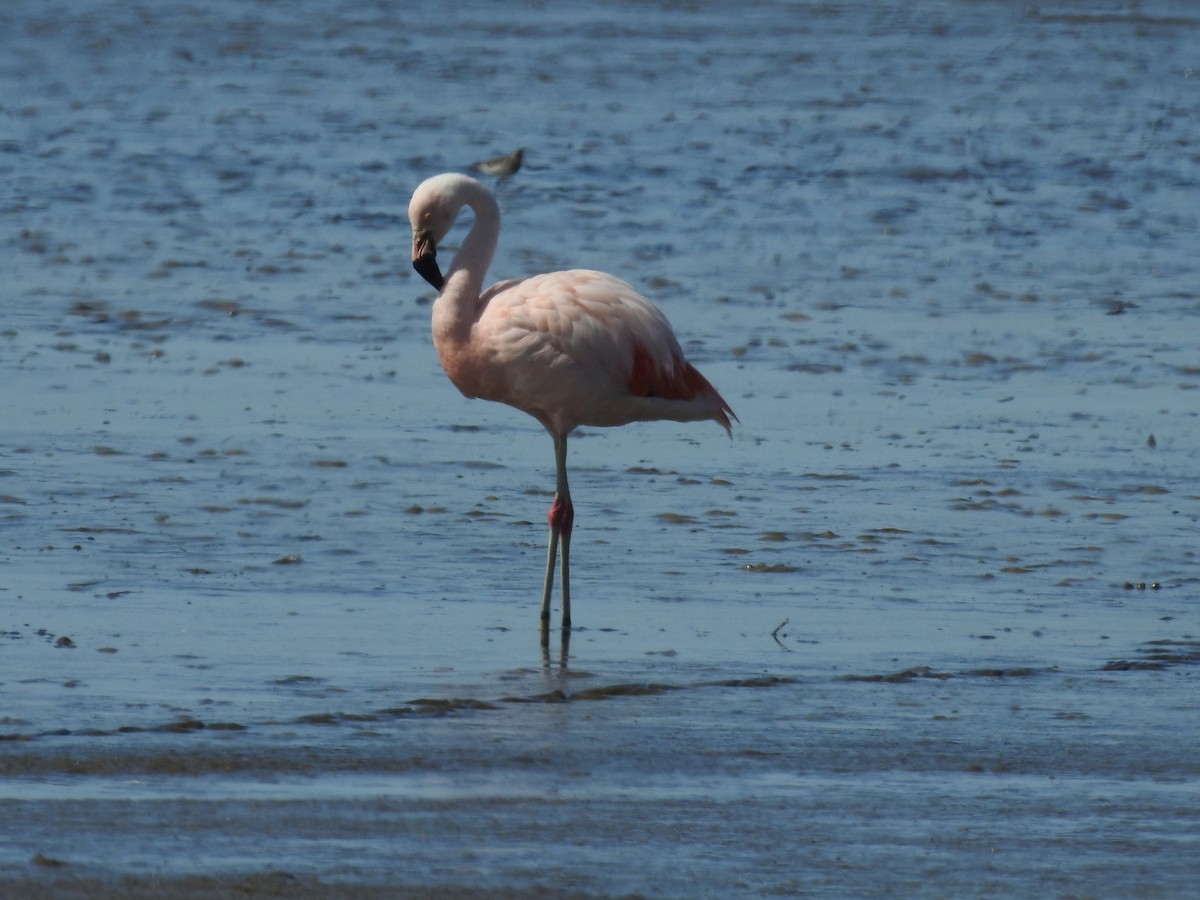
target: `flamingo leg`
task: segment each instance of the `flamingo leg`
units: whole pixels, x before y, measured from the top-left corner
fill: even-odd
[[[567,442],[565,435],[555,435],[556,477],[556,494],[547,516],[549,531],[547,560],[541,612],[542,634],[545,641],[548,632],[550,616],[550,601],[553,588],[554,572],[557,559],[561,553],[562,605],[562,629],[565,634],[570,630],[569,547],[573,524],[574,513],[568,485],[566,464]]]
[[[555,566],[558,552],[558,543],[559,535],[554,523],[553,510],[553,505],[547,517],[549,524],[549,536],[546,569],[540,618],[543,645],[547,642],[550,619],[550,603],[553,586]]]

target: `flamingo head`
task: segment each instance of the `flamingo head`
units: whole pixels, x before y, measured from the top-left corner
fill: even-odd
[[[449,232],[464,202],[464,182],[475,183],[462,175],[446,174],[427,179],[415,191],[409,204],[408,213],[413,232],[412,259],[414,269],[437,290],[441,290],[445,282],[436,260],[437,246]]]

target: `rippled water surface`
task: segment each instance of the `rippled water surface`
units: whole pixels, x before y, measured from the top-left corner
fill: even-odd
[[[9,0],[0,22],[0,893],[28,896],[1189,896],[1200,876],[1200,721],[1197,717],[1200,334],[1200,17],[1188,2],[607,4],[85,3]],[[550,439],[522,413],[460,397],[441,372],[428,337],[431,294],[410,269],[406,200],[420,179],[523,146],[526,166],[496,187],[504,215],[496,278],[577,265],[609,270],[639,286],[668,313],[687,351],[739,414],[732,442],[710,423],[584,431],[572,442],[575,624],[569,647],[538,645],[537,608],[553,469]]]

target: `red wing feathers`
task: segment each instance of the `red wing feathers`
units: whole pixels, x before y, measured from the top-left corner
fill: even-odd
[[[668,370],[657,364],[653,356],[640,344],[635,342],[633,346],[633,365],[628,387],[629,391],[636,396],[685,401],[704,400],[712,404],[714,417],[727,431],[731,431],[730,417],[737,418],[727,403],[716,390],[696,368],[682,358],[674,360],[675,365]]]

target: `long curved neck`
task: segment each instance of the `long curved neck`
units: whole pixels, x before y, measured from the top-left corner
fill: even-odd
[[[435,343],[443,340],[462,341],[469,339],[470,328],[480,315],[479,300],[486,274],[492,260],[499,233],[500,219],[499,207],[492,195],[478,183],[472,181],[463,183],[460,189],[462,202],[472,210],[473,220],[471,227],[447,272],[443,288],[433,307],[433,324]]]

